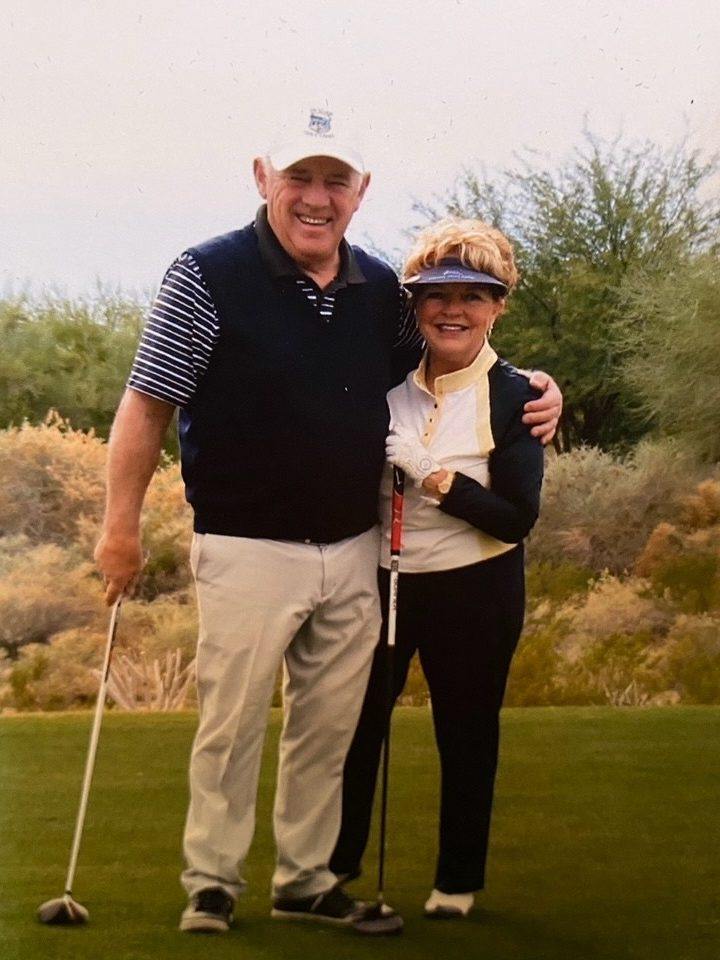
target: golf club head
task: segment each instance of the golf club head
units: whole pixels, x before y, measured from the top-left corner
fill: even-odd
[[[40,922],[51,925],[80,925],[86,923],[89,919],[89,911],[71,897],[67,896],[46,901],[38,908],[37,915]]]
[[[353,929],[360,934],[371,936],[382,936],[399,935],[403,929],[403,919],[398,913],[383,903],[375,903],[364,908],[352,922]]]

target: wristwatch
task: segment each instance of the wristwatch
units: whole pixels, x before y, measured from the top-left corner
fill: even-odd
[[[437,484],[437,492],[444,496],[448,494],[451,488],[455,478],[455,472],[448,472],[443,480]]]

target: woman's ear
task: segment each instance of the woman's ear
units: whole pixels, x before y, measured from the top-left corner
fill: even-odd
[[[487,331],[487,337],[489,338],[493,331],[495,325],[500,316],[505,312],[507,300],[503,297],[495,301],[496,310]]]

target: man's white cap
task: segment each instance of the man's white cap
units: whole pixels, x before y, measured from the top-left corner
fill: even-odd
[[[335,118],[333,112],[327,109],[309,109],[297,126],[296,131],[288,130],[288,136],[269,149],[268,156],[275,170],[283,170],[303,159],[314,156],[328,156],[344,162],[360,174],[365,174],[365,167],[360,153],[343,134],[340,123]]]

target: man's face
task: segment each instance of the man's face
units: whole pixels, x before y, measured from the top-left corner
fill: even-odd
[[[257,159],[254,165],[255,178],[260,194],[267,202],[268,220],[281,245],[296,263],[307,270],[321,271],[336,264],[338,248],[354,212],[358,209],[368,184],[369,174],[361,175],[346,164],[330,157],[317,156],[304,159],[281,171],[275,170],[267,160]]]

